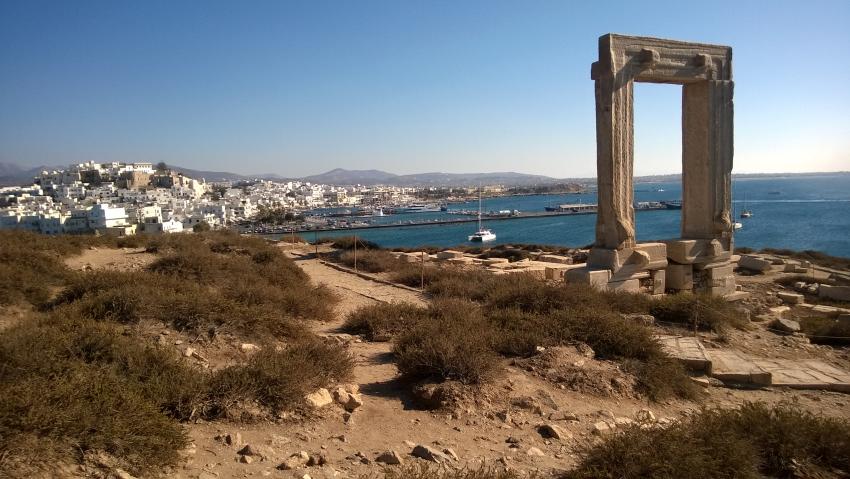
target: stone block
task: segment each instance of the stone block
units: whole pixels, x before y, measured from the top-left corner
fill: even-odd
[[[584,267],[584,265],[558,264],[553,264],[553,265],[545,267],[545,275],[546,279],[553,280],[559,280],[563,279],[567,271],[574,269],[579,269]]]
[[[748,255],[743,255],[738,263],[738,268],[746,269],[751,271],[763,273],[771,270],[772,264],[770,261],[756,256]]]
[[[724,247],[723,243],[719,240],[715,239],[711,240],[703,239],[678,239],[665,241],[668,259],[679,264],[685,264],[706,263],[722,261],[727,261],[731,259],[731,251]]]
[[[693,266],[690,264],[669,264],[666,270],[666,276],[665,280],[666,284],[666,288],[674,290],[684,291],[693,289]]]
[[[800,331],[800,325],[797,321],[789,319],[781,318],[777,318],[772,322],[770,326],[771,328],[780,332],[789,334],[796,333]]]
[[[850,301],[850,286],[833,286],[825,284],[821,284],[819,288],[819,297],[841,301]]]
[[[436,253],[436,259],[441,260],[446,260],[456,258],[460,258],[464,256],[462,252],[451,250],[447,250]]]
[[[778,292],[777,297],[785,303],[788,304],[799,304],[804,302],[804,297],[802,294],[787,292]]]
[[[836,320],[840,323],[846,324],[850,325],[850,314],[839,314]]]
[[[605,288],[611,277],[611,271],[607,269],[591,269],[586,266],[584,267],[568,270],[564,277],[566,282],[588,284],[594,287]]]
[[[652,282],[652,287],[651,294],[663,294],[666,289],[666,270],[661,269],[652,271],[651,271],[650,275]]]
[[[605,269],[613,271],[618,270],[627,260],[634,251],[630,248],[617,249],[597,248],[592,248],[588,257],[587,266],[593,269]]]
[[[558,255],[548,254],[542,254],[538,256],[537,261],[543,262],[563,264],[572,264],[572,258],[570,257]]]
[[[507,264],[510,262],[508,258],[489,258],[482,261],[482,264],[489,266],[495,265],[498,264]]]
[[[623,281],[609,281],[607,284],[607,288],[609,291],[620,292],[626,292],[635,293],[640,291],[640,281],[637,279],[630,279]]]

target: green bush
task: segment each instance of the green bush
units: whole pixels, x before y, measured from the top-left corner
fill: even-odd
[[[747,403],[739,408],[728,410],[705,410],[670,427],[649,429],[633,427],[588,450],[577,468],[564,476],[570,479],[609,478],[613,477],[696,478],[824,477],[842,477],[850,473],[850,424],[847,420],[826,418],[787,404],[772,406],[759,403]]]

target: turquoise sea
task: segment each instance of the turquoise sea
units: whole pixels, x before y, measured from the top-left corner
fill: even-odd
[[[833,255],[850,257],[850,175],[738,179],[733,180],[733,203],[737,214],[745,207],[753,212],[753,217],[739,220],[744,227],[736,232],[736,245],[757,248],[765,247],[818,250]],[[497,234],[497,240],[487,244],[522,243],[548,244],[579,247],[594,241],[595,215],[583,215],[494,221],[486,225]],[[426,245],[445,247],[467,244],[466,237],[476,229],[475,223],[323,232],[306,234],[307,239],[353,234],[386,247],[414,247]],[[596,193],[578,195],[544,195],[485,199],[484,210],[517,210],[526,212],[541,211],[548,205],[579,202],[596,203]],[[657,210],[636,213],[637,237],[639,241],[674,238],[679,236],[681,210]],[[635,199],[641,201],[681,199],[681,184],[677,182],[664,183],[641,183],[635,185]],[[415,213],[374,218],[376,223],[389,223],[447,217],[445,213]],[[449,205],[450,209],[477,209],[477,202]]]

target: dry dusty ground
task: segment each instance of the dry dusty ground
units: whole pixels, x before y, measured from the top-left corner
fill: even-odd
[[[505,361],[503,378],[485,390],[470,409],[452,414],[438,414],[415,409],[407,385],[401,383],[390,353],[391,343],[363,342],[338,331],[346,314],[360,306],[380,301],[406,301],[424,305],[428,300],[419,293],[355,276],[329,267],[308,255],[311,251],[290,250],[295,261],[315,282],[329,285],[341,298],[331,322],[313,324],[316,334],[337,337],[357,361],[353,380],[359,385],[364,403],[346,423],[342,409],[334,405],[321,409],[314,418],[295,417],[251,424],[222,422],[188,424],[188,429],[195,446],[189,450],[187,462],[170,474],[178,478],[273,477],[356,477],[381,471],[374,459],[379,453],[394,449],[406,461],[415,461],[409,454],[415,443],[454,450],[460,458],[459,464],[484,462],[525,471],[566,469],[574,465],[582,448],[600,439],[591,432],[595,422],[612,417],[634,418],[641,409],[650,409],[657,417],[674,419],[699,408],[701,404],[679,401],[656,403],[616,393],[603,397],[563,389]],[[708,386],[704,405],[734,406],[744,401],[797,401],[806,409],[832,416],[850,417],[850,395],[832,392],[779,389],[747,390]],[[710,347],[734,347],[767,356],[817,358],[845,368],[850,364],[846,351],[822,347],[784,344],[782,338],[757,326],[753,332],[734,332],[725,344],[708,337]],[[211,343],[164,329],[162,325],[150,325],[151,334],[163,343],[184,350],[189,344],[203,360],[193,356],[187,359],[203,366],[216,368],[242,355],[236,342],[220,339]],[[154,256],[133,250],[91,250],[67,262],[71,268],[139,268]],[[242,443],[262,448],[269,458],[248,464],[239,462],[238,447],[225,445],[214,437],[225,433],[240,434]],[[285,471],[275,469],[285,458],[300,451],[324,455],[328,465]],[[573,436],[560,439],[543,439],[537,426],[546,423],[557,424]],[[745,281],[745,289],[756,290],[765,286]],[[528,455],[529,448],[537,448],[544,455]],[[509,399],[518,399],[519,406],[511,406]],[[562,419],[573,415],[575,420]]]

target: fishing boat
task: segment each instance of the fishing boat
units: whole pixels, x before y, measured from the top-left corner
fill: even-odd
[[[482,223],[482,203],[481,190],[479,186],[479,206],[477,220],[478,218],[478,227],[476,232],[468,237],[469,242],[482,242],[492,241],[496,239],[496,235],[492,231],[488,229],[484,229]]]

